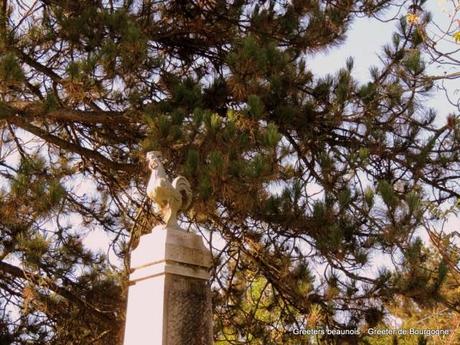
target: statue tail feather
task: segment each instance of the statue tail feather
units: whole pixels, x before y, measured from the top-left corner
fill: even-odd
[[[181,209],[185,210],[186,209],[190,206],[192,199],[192,193],[191,186],[189,182],[186,178],[182,176],[178,176],[173,180],[172,185],[180,194],[182,198]]]

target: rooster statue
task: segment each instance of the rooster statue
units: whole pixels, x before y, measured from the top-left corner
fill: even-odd
[[[179,210],[186,210],[190,205],[192,197],[192,193],[190,183],[185,177],[181,176],[176,177],[171,184],[165,172],[163,165],[161,162],[161,153],[157,151],[152,151],[147,153],[146,158],[151,171],[151,175],[147,187],[147,195],[159,208],[163,220],[167,227],[178,227],[177,220],[177,214]]]

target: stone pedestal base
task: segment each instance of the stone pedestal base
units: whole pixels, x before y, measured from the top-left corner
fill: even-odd
[[[131,259],[132,272],[130,278],[124,345],[212,345],[212,315],[210,289],[208,285],[209,271],[211,264],[211,253],[206,249],[200,236],[177,229],[160,227],[153,228],[152,233],[141,237],[138,247],[132,252]]]

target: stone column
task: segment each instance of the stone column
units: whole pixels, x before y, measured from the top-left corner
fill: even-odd
[[[138,246],[131,254],[131,272],[128,299],[124,345],[212,345],[212,314],[210,288],[208,284],[211,255],[209,251],[204,245],[201,236],[187,232],[176,227],[163,226],[156,226],[151,233],[141,237]]]

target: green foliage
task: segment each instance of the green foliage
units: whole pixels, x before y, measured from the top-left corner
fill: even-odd
[[[413,191],[406,194],[406,201],[408,205],[409,211],[412,214],[418,211],[421,205],[420,198],[419,194]]]
[[[269,123],[266,129],[265,134],[264,140],[264,144],[269,147],[274,147],[278,144],[282,137],[282,135],[280,134],[276,125],[272,123]]]
[[[11,85],[19,85],[24,79],[24,73],[20,64],[15,54],[11,53],[7,53],[0,57],[0,78],[1,82]]]
[[[208,126],[212,131],[216,131],[220,128],[221,124],[221,119],[218,114],[213,113],[209,118]]]
[[[171,178],[182,174],[192,182],[193,203],[181,220],[213,239],[215,266],[213,270],[215,341],[220,344],[331,344],[373,342],[415,345],[418,339],[292,336],[292,329],[305,325],[323,328],[381,327],[394,315],[410,326],[421,320],[419,314],[447,308],[451,319],[460,301],[454,275],[459,256],[452,236],[439,231],[442,221],[457,208],[440,211],[459,194],[457,176],[460,148],[458,119],[451,115],[444,123],[424,103],[437,81],[426,76],[425,15],[417,22],[404,16],[390,42],[379,53],[379,65],[369,68],[369,79],[357,80],[353,58],[346,59],[323,75],[311,68],[311,60],[341,45],[358,17],[381,18],[386,8],[394,8],[396,1],[112,1],[42,1],[33,12],[12,5],[0,29],[0,181],[0,307],[15,312],[18,318],[0,318],[0,340],[20,345],[120,344],[130,254],[138,242],[136,235],[146,233],[161,220],[144,193],[148,172],[144,151],[161,150],[165,170]],[[86,247],[94,232],[107,234],[108,257]],[[418,239],[427,228],[436,248]],[[14,338],[5,335],[4,324]]]
[[[363,85],[360,89],[359,91],[359,95],[365,104],[369,104],[373,101],[377,94],[376,85],[373,83],[369,82],[367,85]]]
[[[47,192],[47,197],[49,200],[49,204],[50,208],[59,203],[65,195],[66,192],[64,187],[56,180],[54,180],[49,183]]]
[[[347,207],[352,197],[351,192],[348,188],[344,188],[338,195],[338,201],[341,207]]]
[[[199,163],[199,152],[193,149],[192,149],[188,151],[186,163],[185,170],[189,176],[194,175],[197,171]]]
[[[49,240],[46,240],[41,234],[35,234],[31,237],[22,235],[18,237],[18,249],[24,253],[24,262],[28,268],[31,267],[36,269],[36,268],[40,267],[40,263],[44,256],[48,251],[50,247]]]
[[[256,95],[250,95],[248,98],[248,112],[250,116],[256,119],[260,119],[263,114],[264,108],[264,106],[260,98]]]
[[[388,207],[395,207],[398,201],[393,189],[393,187],[389,182],[385,180],[381,180],[378,184],[378,190],[383,200]]]
[[[221,175],[223,172],[224,164],[224,160],[222,154],[218,151],[211,151],[208,157],[209,163],[208,165],[209,169],[211,175]]]
[[[77,62],[72,62],[67,66],[67,70],[66,71],[68,75],[71,79],[79,79],[81,72],[81,63]]]
[[[52,93],[48,93],[46,96],[44,103],[44,108],[45,112],[49,112],[57,110],[59,106],[59,101],[56,96]]]
[[[17,176],[10,186],[12,194],[18,199],[29,198],[34,203],[37,214],[46,214],[56,206],[64,197],[66,193],[65,188],[60,184],[59,180],[46,175],[47,170],[45,161],[41,157],[37,156],[31,159],[22,160],[19,167]]]
[[[2,102],[0,102],[0,119],[4,119],[10,116],[11,116],[12,110],[8,105]]]
[[[367,206],[370,208],[373,206],[374,202],[374,192],[371,187],[366,187],[364,195]]]
[[[206,175],[201,177],[198,187],[198,192],[201,198],[205,200],[209,198],[211,195],[213,191],[213,189],[210,181],[208,177]]]
[[[414,74],[419,74],[423,72],[425,67],[419,50],[415,49],[414,49],[412,50],[411,50],[405,54],[405,58],[403,60],[404,65],[408,70]]]

